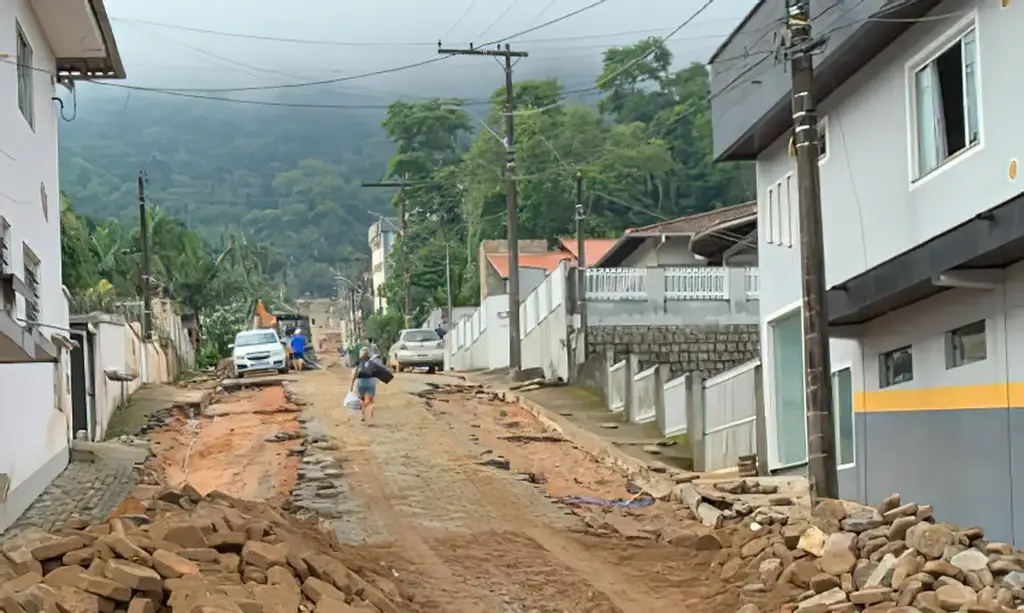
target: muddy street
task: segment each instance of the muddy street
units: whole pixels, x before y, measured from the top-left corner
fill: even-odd
[[[457,381],[443,376],[404,374],[380,389],[374,425],[362,425],[359,414],[341,406],[349,382],[347,369],[334,367],[298,377],[291,387],[304,404],[303,420],[329,441],[331,464],[339,469],[344,483],[330,505],[342,510],[333,521],[334,534],[348,547],[372,553],[402,579],[422,611],[535,612],[644,612],[673,609],[731,613],[752,597],[741,597],[740,587],[719,580],[720,569],[712,568],[713,553],[670,545],[671,534],[682,534],[696,525],[680,505],[659,502],[650,506],[603,512],[595,507],[569,507],[559,499],[564,496],[628,499],[625,477],[544,428],[529,410],[474,392],[419,395],[432,383]],[[319,457],[304,459],[300,474],[322,479]],[[323,507],[325,501],[300,496],[289,502],[299,508]]]

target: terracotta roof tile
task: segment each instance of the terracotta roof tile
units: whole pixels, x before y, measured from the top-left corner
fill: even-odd
[[[591,264],[598,261],[617,243],[618,239],[585,239],[586,255],[587,262]],[[578,257],[577,239],[568,237],[559,237],[560,244],[573,256],[574,260]]]
[[[519,266],[522,268],[541,268],[548,272],[554,271],[563,260],[574,260],[572,255],[562,252],[539,253],[541,254],[521,253],[519,256]],[[499,253],[497,254],[487,254],[487,258],[492,267],[496,270],[500,277],[504,279],[508,278],[509,268],[509,261],[508,254]]]

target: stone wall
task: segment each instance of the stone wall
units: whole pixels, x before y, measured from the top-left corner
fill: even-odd
[[[710,377],[760,356],[759,326],[755,324],[721,324],[715,325],[636,326],[589,326],[587,338],[588,357],[602,349],[617,362],[632,354],[638,357],[641,370],[657,364],[668,364],[673,376],[687,372],[700,372],[706,377]]]

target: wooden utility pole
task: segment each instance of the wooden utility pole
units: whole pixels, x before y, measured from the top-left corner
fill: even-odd
[[[580,329],[577,334],[578,341],[576,355],[576,364],[570,365],[570,370],[574,371],[577,365],[587,359],[587,335],[588,325],[586,291],[585,211],[583,204],[583,175],[578,172],[576,176],[576,192],[575,215],[577,246],[577,266],[576,271],[577,275],[576,284],[577,308],[579,315]]]
[[[786,0],[788,42],[786,49],[792,73],[792,101],[793,135],[797,169],[802,280],[805,387],[805,401],[808,443],[808,473],[812,499],[839,498],[838,486],[831,381],[830,354],[818,158],[820,149],[814,89],[813,52],[823,41],[811,37],[810,0]]]
[[[404,309],[405,325],[408,328],[412,326],[411,320],[412,314],[412,304],[410,290],[410,283],[409,264],[405,242],[405,237],[407,202],[405,195],[405,188],[416,183],[410,183],[407,176],[400,181],[362,182],[361,187],[380,187],[399,188],[398,198],[399,202],[399,247],[401,252],[404,269],[403,279],[405,303]]]
[[[512,51],[509,44],[491,49],[449,49],[443,48],[438,44],[438,53],[444,55],[473,55],[499,57],[504,59],[506,105],[505,116],[506,135],[504,144],[507,155],[506,167],[507,193],[507,235],[509,259],[508,300],[509,340],[509,360],[510,372],[514,377],[522,368],[519,311],[520,300],[519,293],[519,251],[517,229],[518,216],[517,189],[515,178],[515,152],[514,125],[515,100],[513,83],[512,58],[528,58],[528,52]]]
[[[144,171],[139,173],[137,183],[140,229],[141,273],[140,279],[143,303],[142,331],[144,340],[152,341],[152,307],[149,250],[147,208],[145,194],[146,175]]]

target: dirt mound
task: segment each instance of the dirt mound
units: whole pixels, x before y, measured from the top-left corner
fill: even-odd
[[[391,613],[416,610],[394,578],[380,575],[372,564],[350,553],[341,553],[329,537],[310,527],[293,521],[266,504],[242,501],[216,491],[204,497],[188,485],[181,490],[167,489],[145,504],[145,513],[116,516],[101,524],[89,525],[81,520],[71,520],[54,534],[29,533],[2,544],[0,559],[0,610],[10,613],[109,613],[116,610],[134,613],[152,613],[165,610],[180,613],[292,613],[303,612],[342,613],[356,611]]]

